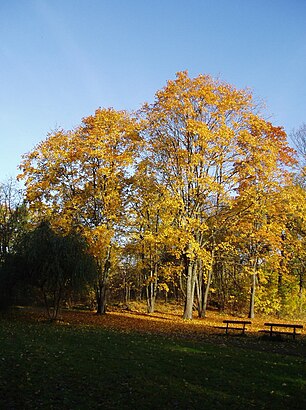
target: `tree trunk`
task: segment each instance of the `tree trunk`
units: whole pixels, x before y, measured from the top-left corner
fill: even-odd
[[[257,276],[256,267],[256,263],[253,270],[251,286],[250,302],[249,313],[248,317],[252,319],[254,318],[255,314],[255,303],[256,285],[256,274]]]
[[[194,291],[195,293],[196,271],[196,265],[193,261],[187,260],[187,282],[186,287],[185,304],[184,308],[183,319],[187,319],[191,320],[193,317]]]
[[[213,274],[214,258],[215,252],[214,247],[211,252],[211,261],[210,268],[208,274],[207,281],[204,294],[203,303],[203,307],[201,315],[201,317],[206,317],[206,313],[207,309],[209,292],[210,291],[210,287],[212,280]]]
[[[97,314],[99,315],[107,313],[106,312],[106,306],[107,288],[110,269],[111,265],[110,260],[111,250],[111,246],[109,246],[105,262],[104,263],[103,269],[101,273],[101,277],[99,279],[96,290]]]
[[[60,309],[60,307],[62,299],[62,288],[61,286],[57,289],[56,294],[56,296],[55,300],[54,309],[53,320],[56,320],[58,316]]]
[[[285,237],[284,231],[281,235],[282,242],[281,245],[281,258],[279,266],[278,275],[278,295],[280,299],[282,307],[284,304],[284,299],[283,280],[283,274],[285,259],[284,245],[286,236]]]
[[[195,291],[197,301],[197,305],[198,317],[201,318],[203,313],[204,290],[203,284],[204,280],[203,275],[202,260],[198,261],[198,273],[196,276],[196,282],[195,286],[196,292]]]
[[[305,270],[303,261],[300,261],[301,267],[300,266],[299,277],[299,291],[298,295],[299,301],[299,310],[302,315],[303,309],[303,302],[304,284]]]
[[[129,283],[125,282],[124,293],[124,300],[125,304],[128,304],[130,302],[131,292],[131,285]]]
[[[147,297],[147,313],[153,313],[155,308],[156,295],[153,289],[154,285],[153,283],[146,287]]]
[[[301,273],[300,271],[299,278],[299,291],[298,295],[300,300],[302,299],[304,286],[304,270],[303,268]]]
[[[206,317],[207,306],[208,304],[208,299],[210,288],[211,283],[212,279],[213,271],[212,265],[208,273],[207,281],[204,293],[203,302],[203,306],[201,314],[201,317]]]
[[[105,314],[106,312],[106,283],[105,283],[102,281],[100,281],[97,287],[96,292],[97,308],[97,312],[95,312],[99,315]]]
[[[155,308],[156,295],[157,291],[157,285],[158,281],[157,274],[157,265],[155,262],[154,268],[154,272],[151,272],[150,279],[151,279],[150,283],[146,286],[147,306],[147,312],[149,313],[153,313]]]

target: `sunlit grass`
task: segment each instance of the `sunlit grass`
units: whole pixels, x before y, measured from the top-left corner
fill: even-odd
[[[176,338],[104,329],[93,326],[51,325],[44,323],[28,323],[17,321],[9,321],[5,318],[0,320],[0,344],[1,348],[0,363],[0,409],[23,409],[44,408],[67,409],[90,409],[102,407],[109,409],[180,409],[257,408],[278,409],[282,408],[301,409],[306,405],[306,363],[303,358],[255,351]]]

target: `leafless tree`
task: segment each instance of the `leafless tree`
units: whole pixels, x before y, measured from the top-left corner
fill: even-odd
[[[306,166],[306,123],[303,123],[297,130],[293,130],[290,135],[290,137],[299,156],[300,161],[302,166]]]

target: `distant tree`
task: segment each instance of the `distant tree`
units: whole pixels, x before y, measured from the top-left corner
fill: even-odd
[[[17,258],[13,258],[14,253],[14,249],[19,238],[26,228],[27,220],[27,210],[23,200],[22,191],[18,189],[16,181],[10,179],[7,181],[0,183],[0,308],[6,308],[12,303],[13,289],[16,283],[17,279],[15,266],[17,262]]]
[[[26,220],[26,208],[23,202],[23,198],[21,190],[17,186],[16,181],[9,179],[9,180],[0,184],[0,263],[3,263],[7,255],[13,251],[14,244],[24,228]]]
[[[299,154],[302,165],[306,166],[306,123],[303,123],[297,130],[293,130],[290,136],[295,148],[298,153]]]
[[[41,292],[49,319],[56,320],[63,300],[73,292],[79,291],[88,283],[93,283],[96,273],[96,266],[93,258],[88,252],[87,245],[84,239],[75,233],[71,233],[63,235],[54,232],[47,222],[43,222],[33,230],[25,234],[19,243],[15,258],[17,262],[19,273],[19,277],[29,284],[35,287]]]

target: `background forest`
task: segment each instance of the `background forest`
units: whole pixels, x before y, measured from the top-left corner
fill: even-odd
[[[55,319],[61,306],[81,305],[97,309],[97,313],[105,314],[107,304],[122,303],[128,306],[130,300],[146,300],[148,313],[153,313],[156,297],[163,301],[175,300],[183,304],[183,318],[191,319],[195,313],[204,318],[208,307],[249,315],[252,319],[256,313],[303,316],[306,308],[305,281],[306,222],[305,217],[305,188],[306,126],[302,126],[291,135],[297,151],[289,147],[284,129],[269,122],[248,90],[239,90],[228,84],[207,75],[190,78],[187,72],[180,72],[157,92],[153,104],[146,104],[136,113],[100,108],[91,116],[82,119],[81,124],[72,130],[57,129],[23,158],[19,178],[24,183],[25,189],[19,192],[14,181],[3,182],[0,187],[0,302],[3,308],[13,304],[44,304],[50,317]]]

